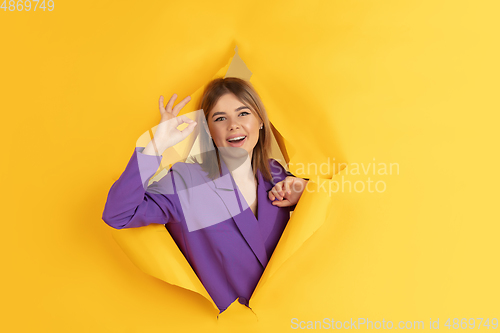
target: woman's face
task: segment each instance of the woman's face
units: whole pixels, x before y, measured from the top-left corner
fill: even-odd
[[[243,149],[247,152],[249,157],[252,157],[253,150],[257,143],[259,138],[259,130],[262,124],[256,113],[246,106],[232,93],[227,93],[219,98],[219,100],[210,112],[207,120],[209,129],[216,146],[220,149],[224,147],[233,147]],[[229,139],[243,137],[243,139],[238,141],[229,141]]]

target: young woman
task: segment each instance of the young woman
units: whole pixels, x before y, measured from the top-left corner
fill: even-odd
[[[276,160],[269,158],[271,143],[271,128],[265,109],[257,93],[249,82],[234,77],[213,79],[206,87],[200,105],[203,112],[197,122],[177,114],[190,100],[189,96],[174,107],[175,93],[164,108],[163,96],[159,97],[161,118],[153,139],[145,148],[137,147],[123,173],[110,189],[102,218],[110,226],[117,229],[146,226],[153,223],[164,224],[221,312],[237,299],[246,306],[276,246],[289,219],[289,215],[299,200],[307,181],[290,175]],[[197,126],[200,121],[203,125],[200,134],[200,160],[195,163],[175,162],[166,176],[148,186],[149,180],[157,171],[164,151],[185,139]],[[176,128],[183,123],[189,124],[182,132]]]

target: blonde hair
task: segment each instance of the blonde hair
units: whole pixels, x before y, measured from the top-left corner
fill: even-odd
[[[271,147],[271,129],[265,108],[258,94],[255,90],[250,82],[234,77],[228,77],[214,79],[207,84],[200,102],[199,109],[203,109],[205,118],[198,122],[204,121],[208,129],[208,115],[217,103],[220,97],[228,93],[234,94],[243,104],[251,109],[257,116],[263,124],[263,128],[259,132],[259,139],[253,151],[251,163],[254,175],[257,179],[257,170],[260,170],[264,178],[269,181],[272,180],[269,162]],[[214,179],[221,175],[220,157],[217,147],[216,154],[210,153],[202,153],[203,157],[201,165],[203,170],[207,172],[209,178]],[[206,131],[200,130],[201,140],[201,152],[210,152],[210,139],[214,147],[216,146],[212,139],[209,138]]]

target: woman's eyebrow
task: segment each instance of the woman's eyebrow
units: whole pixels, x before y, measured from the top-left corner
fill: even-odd
[[[248,109],[250,108],[244,105],[242,106],[241,106],[236,109],[235,108],[235,112],[239,111],[243,109]],[[219,111],[220,112],[215,112],[212,116],[212,118],[217,115],[222,114],[226,114],[225,112]]]

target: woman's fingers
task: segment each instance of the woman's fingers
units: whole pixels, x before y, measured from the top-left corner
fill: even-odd
[[[283,195],[282,197],[278,191],[277,192],[276,185],[270,192],[274,195],[275,199],[277,199],[281,201],[282,199],[283,201]]]
[[[283,200],[286,194],[290,195],[291,194],[291,190],[290,186],[293,182],[293,177],[288,178],[288,176],[285,180],[277,183],[270,192],[270,193],[274,194],[272,195],[281,201],[282,200]],[[274,200],[274,197],[269,199]]]
[[[269,199],[273,202],[276,198],[280,201],[287,201],[285,198],[286,195],[290,195],[292,194],[291,187],[294,182],[295,178],[295,177],[288,176],[282,181],[277,183],[269,192]]]
[[[191,100],[191,99],[190,95],[185,98],[174,107],[174,103],[177,97],[177,94],[173,94],[171,98],[169,100],[166,106],[164,108],[164,97],[160,95],[159,104],[160,111],[162,115],[166,112],[171,113],[175,116],[177,116],[180,110]]]
[[[182,123],[186,123],[190,124],[194,122],[196,122],[185,115],[182,115],[175,118],[178,120],[178,124],[177,126],[181,125]]]
[[[283,191],[283,181],[279,182],[274,186],[276,187],[274,187],[281,198],[281,200],[280,198],[281,201],[285,194]]]
[[[172,113],[175,116],[177,116],[180,111],[191,99],[191,98],[192,97],[188,96],[185,98],[180,102],[173,108]]]
[[[177,97],[176,93],[175,95],[174,93],[171,98],[169,100],[165,108],[166,112],[172,113],[172,110],[174,102]]]
[[[277,183],[269,192],[268,196],[271,201],[273,205],[280,207],[287,207],[296,204],[302,193],[307,183],[305,180],[291,176],[287,176],[283,181]],[[293,191],[290,189],[293,187]]]
[[[285,192],[287,192],[290,196],[291,192],[291,184],[293,184],[294,178],[294,177],[287,176],[284,182]]]
[[[164,101],[164,97],[161,95],[159,99],[159,109],[161,114],[163,115],[163,114],[165,110],[163,103]]]
[[[271,203],[275,206],[282,207],[292,206],[292,203],[288,200],[284,199],[286,200],[278,201],[274,201]]]
[[[182,136],[182,140],[183,140],[190,134],[191,134],[195,127],[196,127],[197,123],[193,121],[193,122],[189,124],[186,128],[181,131],[180,131]]]
[[[177,116],[181,109],[191,100],[191,99],[190,95],[185,98],[179,103],[174,107],[173,105],[177,97],[177,94],[173,94],[171,98],[169,100],[166,106],[164,106],[164,96],[162,95],[160,96],[159,101],[159,107],[162,118],[169,119],[170,119]],[[167,116],[164,114],[168,113],[172,115],[171,116]]]
[[[196,127],[197,123],[197,122],[189,118],[185,115],[182,115],[175,118],[177,121],[177,127],[183,123],[187,123],[188,125],[186,128],[181,131],[183,139],[187,137],[193,130]]]

